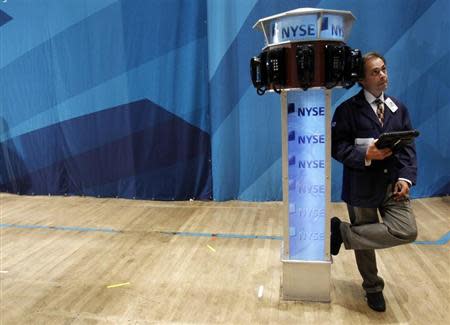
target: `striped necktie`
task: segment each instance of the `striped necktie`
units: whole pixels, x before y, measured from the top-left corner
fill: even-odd
[[[377,116],[382,126],[383,126],[384,118],[384,105],[383,101],[378,98],[373,102],[377,105]]]

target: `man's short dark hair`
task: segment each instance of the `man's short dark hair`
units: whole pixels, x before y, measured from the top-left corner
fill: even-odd
[[[386,61],[384,57],[380,54],[376,52],[368,52],[362,56],[362,63],[363,65],[361,71],[361,76],[360,80],[364,79],[365,77],[365,65],[368,60],[375,58],[380,58],[384,63],[386,66]],[[358,83],[360,87],[363,87],[361,83],[359,81]]]

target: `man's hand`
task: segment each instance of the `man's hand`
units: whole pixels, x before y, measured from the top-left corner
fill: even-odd
[[[409,196],[409,185],[406,181],[400,180],[399,180],[395,183],[393,191],[394,199],[396,201],[400,201],[408,198]]]
[[[378,149],[375,145],[376,140],[375,142],[369,145],[366,152],[366,156],[365,159],[368,160],[382,160],[392,155],[392,151],[390,148]]]

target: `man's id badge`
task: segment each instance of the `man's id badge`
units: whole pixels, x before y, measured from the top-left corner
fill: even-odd
[[[390,110],[394,113],[398,108],[398,106],[389,98],[387,98],[384,103],[387,105]]]

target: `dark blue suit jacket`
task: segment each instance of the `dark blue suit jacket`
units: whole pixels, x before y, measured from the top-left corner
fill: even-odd
[[[367,147],[355,146],[355,138],[379,138],[380,134],[384,132],[411,130],[412,128],[408,112],[405,106],[394,98],[385,95],[385,99],[390,98],[399,108],[393,113],[385,104],[384,123],[382,127],[372,108],[365,98],[363,89],[358,94],[345,101],[336,110],[332,122],[332,157],[344,164],[342,191],[342,199],[350,205],[358,207],[378,207],[385,197],[388,184],[396,181],[400,178],[405,178],[416,184],[417,167],[415,147],[414,143],[403,148],[384,160],[373,160],[370,166],[365,166],[365,155]]]

